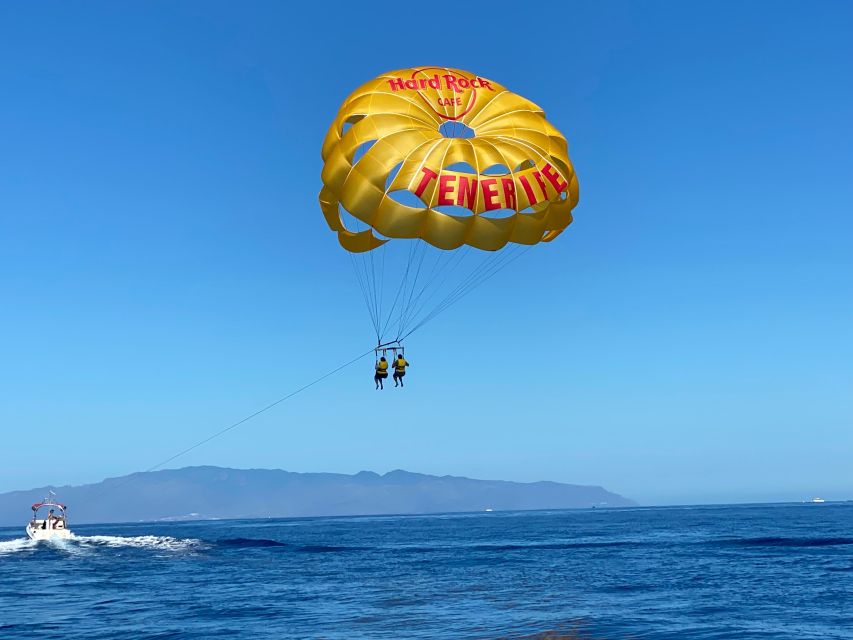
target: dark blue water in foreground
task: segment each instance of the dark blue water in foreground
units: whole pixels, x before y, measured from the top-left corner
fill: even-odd
[[[420,638],[456,640],[467,638],[526,638],[550,630],[577,638],[718,639],[806,639],[853,638],[853,503],[501,513],[412,517],[380,517],[73,526],[77,539],[62,543],[31,543],[20,538],[18,530],[0,529],[0,638],[131,638]]]

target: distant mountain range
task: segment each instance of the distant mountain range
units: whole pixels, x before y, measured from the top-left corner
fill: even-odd
[[[46,487],[0,494],[0,526],[23,525],[30,517],[30,505],[44,497],[51,487],[69,508],[69,523],[94,523],[175,520],[396,514],[551,509],[634,506],[635,502],[597,486],[572,485],[546,481],[527,483],[471,479],[463,477],[427,475],[398,470],[381,475],[368,471],[351,475],[328,473],[297,473],[278,470],[224,468],[211,466],[198,466],[179,469],[137,473],[82,486]]]

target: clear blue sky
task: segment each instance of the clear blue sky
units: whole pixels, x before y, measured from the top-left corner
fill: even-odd
[[[232,3],[204,2],[3,3],[0,21],[0,490],[87,482],[144,469],[371,347],[372,333],[348,260],[318,212],[320,144],[340,103],[357,85],[388,69],[443,64],[482,74],[537,102],[567,137],[582,187],[576,222],[556,242],[528,254],[416,335],[409,347],[413,364],[405,392],[374,393],[369,359],[170,465],[208,464],[310,471],[405,470],[525,481],[543,479],[601,485],[646,503],[853,498],[853,43],[851,2],[545,3],[532,12],[518,3],[473,3],[437,12],[414,3]]]

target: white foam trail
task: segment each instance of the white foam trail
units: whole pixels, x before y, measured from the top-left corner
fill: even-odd
[[[10,554],[22,551],[27,549],[31,549],[35,547],[37,543],[29,538],[21,538],[17,539],[0,541],[0,555]]]
[[[35,549],[41,544],[61,549],[75,556],[87,550],[93,551],[99,547],[116,548],[135,548],[169,552],[178,552],[201,548],[204,544],[198,539],[180,539],[168,536],[136,536],[132,537],[112,536],[80,536],[72,534],[70,538],[62,539],[57,538],[43,541],[36,541],[26,538],[0,541],[0,556]]]
[[[71,555],[78,556],[85,555],[85,552],[75,544],[74,535],[72,533],[70,538],[52,538],[47,540],[41,541],[41,544],[47,545],[53,547]]]
[[[198,547],[202,545],[201,541],[194,539],[180,539],[169,536],[158,536],[149,535],[132,537],[112,536],[73,536],[72,540],[77,543],[94,546],[102,546],[114,548],[126,547],[137,548],[144,548],[168,551],[183,551]]]

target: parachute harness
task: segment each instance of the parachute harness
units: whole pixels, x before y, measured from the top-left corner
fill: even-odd
[[[377,360],[381,357],[387,357],[388,351],[391,351],[392,355],[392,360],[396,360],[400,356],[404,356],[405,352],[405,346],[396,341],[390,343],[380,344],[374,349],[375,356]]]

